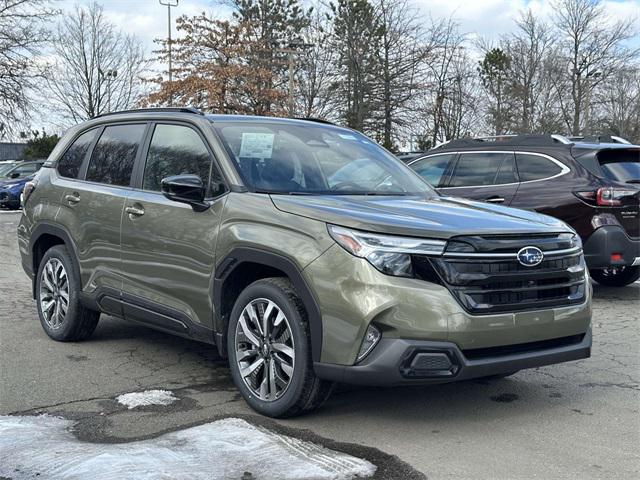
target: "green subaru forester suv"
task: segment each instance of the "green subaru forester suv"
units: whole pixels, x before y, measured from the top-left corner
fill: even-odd
[[[385,386],[441,383],[483,377],[502,377],[522,369],[590,357],[591,288],[578,235],[561,221],[530,212],[440,195],[401,162],[361,133],[320,121],[203,114],[195,110],[176,108],[131,111],[104,115],[73,128],[61,140],[35,179],[26,188],[18,236],[24,269],[33,280],[33,293],[43,329],[55,341],[77,341],[90,337],[103,313],[214,345],[228,359],[233,380],[249,405],[262,414],[277,417],[298,415],[322,405],[336,382]]]

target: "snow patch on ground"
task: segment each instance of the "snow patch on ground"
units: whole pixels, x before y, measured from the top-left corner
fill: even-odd
[[[377,468],[367,461],[308,442],[275,433],[263,428],[254,426],[241,419],[230,418],[162,435],[156,438],[119,444],[100,444],[81,442],[70,433],[73,421],[51,416],[0,416],[0,475],[16,480],[38,478],[64,479],[121,480],[181,479],[198,480],[202,479],[213,480],[240,479],[245,472],[251,472],[254,478],[262,480],[329,480],[344,480],[372,476]]]
[[[131,409],[141,406],[158,405],[168,405],[178,400],[172,393],[171,391],[163,390],[148,390],[141,392],[136,392],[124,394],[116,397],[117,401]]]

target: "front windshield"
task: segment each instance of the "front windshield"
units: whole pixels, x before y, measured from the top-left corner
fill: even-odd
[[[365,136],[351,130],[320,124],[296,122],[258,121],[217,122],[213,124],[225,147],[248,187],[257,192],[291,194],[373,195],[436,195],[430,186],[394,157]]]

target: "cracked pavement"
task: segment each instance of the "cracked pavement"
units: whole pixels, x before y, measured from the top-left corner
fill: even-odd
[[[485,479],[603,479],[639,479],[640,473],[640,283],[620,290],[595,286],[593,327],[594,345],[591,359],[526,371],[507,379],[469,382],[439,386],[383,389],[340,386],[322,410],[301,418],[277,422],[257,415],[247,407],[235,389],[224,361],[218,357],[214,347],[154,331],[103,315],[93,338],[83,343],[58,343],[49,339],[41,329],[30,293],[30,283],[20,265],[15,233],[20,213],[0,212],[0,414],[53,414],[77,421],[73,434],[89,442],[128,442],[231,416],[368,459],[379,467],[376,478]],[[129,409],[113,400],[120,394],[154,388],[171,390],[179,400],[170,405]]]

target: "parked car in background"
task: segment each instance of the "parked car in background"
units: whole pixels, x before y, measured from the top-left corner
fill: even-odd
[[[557,136],[522,135],[495,140],[479,139],[463,139],[450,142],[409,163],[412,168],[443,194],[463,197],[506,206],[532,210],[559,218],[569,224],[582,237],[586,261],[593,278],[603,285],[622,286],[635,282],[640,276],[640,146],[618,143],[574,143]]]
[[[8,172],[10,170],[18,163],[20,163],[16,160],[7,160],[3,161],[0,161],[0,178],[3,177],[4,173]]]
[[[427,152],[421,151],[413,151],[411,152],[400,152],[396,154],[396,157],[405,163],[409,163],[410,161],[422,156]]]
[[[0,207],[12,209],[19,209],[21,202],[21,195],[26,183],[32,179],[44,163],[44,159],[37,161],[26,161],[17,163],[0,177]]]
[[[228,358],[234,384],[251,407],[263,414],[276,417],[299,415],[316,408],[328,398],[334,382],[379,385],[431,384],[491,376],[507,376],[519,370],[589,357],[591,344],[591,286],[578,236],[560,220],[535,213],[441,196],[392,155],[359,132],[310,120],[203,114],[195,110],[174,108],[112,113],[91,120],[69,130],[26,193],[17,236],[24,269],[33,281],[33,291],[42,328],[55,341],[77,341],[91,336],[102,312],[189,338],[216,344],[221,355]]]

